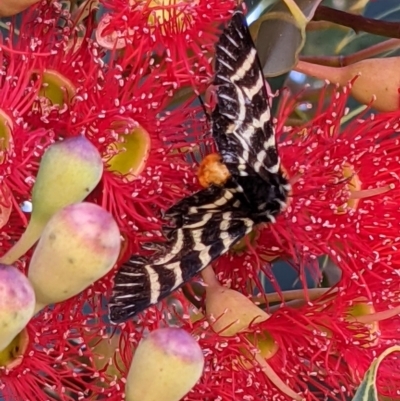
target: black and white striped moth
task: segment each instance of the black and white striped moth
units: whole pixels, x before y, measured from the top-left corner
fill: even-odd
[[[216,89],[216,106],[212,113],[212,133],[223,164],[229,169],[230,177],[221,185],[213,185],[181,200],[165,213],[165,219],[169,220],[171,227],[164,234],[168,242],[161,244],[162,250],[149,257],[135,255],[119,269],[115,277],[112,297],[109,302],[109,318],[114,323],[123,322],[163,299],[188,281],[234,245],[260,223],[275,222],[275,218],[285,206],[290,186],[281,169],[277,148],[266,86],[258,56],[242,11],[236,10],[216,45],[214,85]]]

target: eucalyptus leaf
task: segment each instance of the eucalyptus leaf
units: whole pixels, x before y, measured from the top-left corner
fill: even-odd
[[[313,15],[321,0],[281,0],[272,7],[269,12],[263,15],[249,27],[256,45],[265,76],[270,77],[281,75],[291,70],[296,65],[299,54],[305,42],[305,33],[306,23],[312,19]],[[285,3],[291,4],[291,11]],[[297,13],[293,4],[298,7]]]
[[[348,11],[352,13],[358,14],[362,14],[369,1],[370,0],[354,0],[350,1],[350,6],[348,7]]]
[[[393,346],[384,351],[371,365],[365,375],[363,380],[356,393],[352,401],[379,401],[379,398],[376,385],[377,375],[378,370],[379,366],[384,359],[390,354],[396,352],[400,352],[400,346]]]
[[[314,15],[315,11],[318,6],[322,1],[323,0],[296,0],[295,2],[299,8],[303,13],[307,20],[307,21],[311,21]],[[281,8],[283,8],[282,6],[282,2],[280,2]]]
[[[246,19],[249,25],[250,25],[262,15],[277,1],[275,0],[258,0],[260,1],[247,0],[246,5],[248,12],[246,16]]]

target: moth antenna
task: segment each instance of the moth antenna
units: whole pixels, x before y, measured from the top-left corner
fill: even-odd
[[[200,104],[201,105],[205,115],[208,122],[211,123],[211,116],[209,112],[207,110],[206,106],[202,97],[200,96],[202,95],[198,95],[198,99]]]

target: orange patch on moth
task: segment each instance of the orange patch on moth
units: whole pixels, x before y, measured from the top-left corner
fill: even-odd
[[[220,186],[224,184],[231,175],[226,165],[221,162],[221,157],[218,153],[213,153],[206,156],[201,162],[198,171],[198,178],[201,186],[205,188],[209,187],[212,184]]]

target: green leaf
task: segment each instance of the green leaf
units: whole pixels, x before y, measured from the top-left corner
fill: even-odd
[[[269,12],[263,15],[249,27],[256,45],[265,76],[270,77],[281,75],[291,70],[296,65],[299,54],[304,45],[306,36],[305,31],[306,25],[312,18],[317,7],[322,0],[287,0],[276,2]],[[285,3],[286,1],[291,6],[291,10]]]
[[[363,380],[356,393],[352,401],[379,401],[376,385],[377,374],[379,366],[384,359],[390,354],[396,352],[400,352],[400,346],[393,346],[384,351],[371,365],[369,369],[366,373]]]

